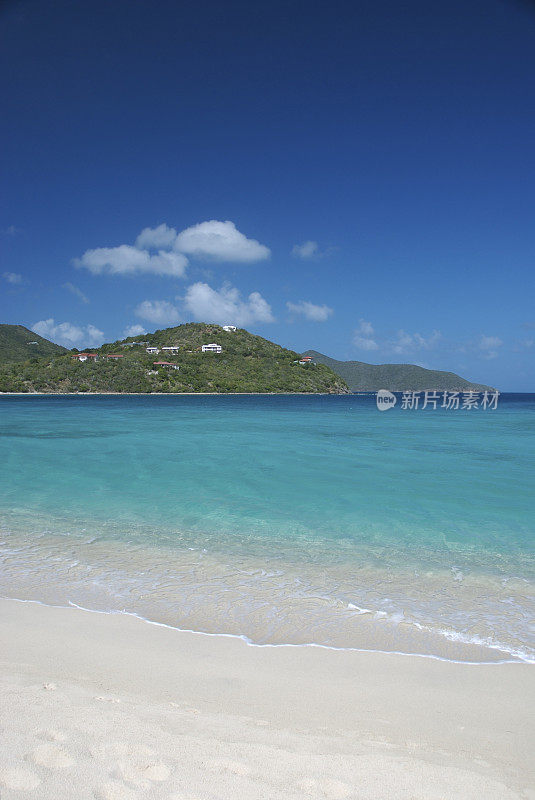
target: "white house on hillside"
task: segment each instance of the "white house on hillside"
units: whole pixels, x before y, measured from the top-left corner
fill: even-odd
[[[221,353],[222,351],[222,346],[218,344],[214,343],[203,345],[202,346],[202,353],[206,352]]]
[[[94,361],[98,361],[98,354],[94,353],[82,352],[71,356],[71,358],[80,361],[78,362]]]
[[[162,346],[161,351],[170,354],[178,354],[179,350],[179,346]]]
[[[150,347],[146,347],[146,352],[151,355],[155,355],[159,354],[160,351],[159,348],[152,346],[148,346]]]
[[[223,330],[227,332],[235,332],[237,329],[237,327],[233,325],[225,325],[224,327],[223,325]]]

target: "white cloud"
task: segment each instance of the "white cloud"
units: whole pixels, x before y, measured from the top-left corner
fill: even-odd
[[[484,350],[495,349],[503,344],[502,340],[495,336],[490,336],[482,335],[480,338],[479,345],[480,349]]]
[[[144,335],[146,332],[145,328],[140,324],[133,324],[126,327],[123,332],[122,338],[126,338],[134,336]]]
[[[121,245],[113,248],[98,248],[86,251],[81,258],[73,260],[76,266],[86,268],[93,274],[129,275],[145,273],[175,277],[183,277],[188,261],[183,254],[160,250],[153,256],[146,250],[141,250],[130,245]]]
[[[319,247],[317,241],[309,240],[299,245],[297,244],[293,246],[292,251],[292,255],[299,258],[304,259],[309,259],[319,255]]]
[[[67,282],[61,287],[69,291],[74,295],[80,299],[83,303],[87,304],[90,302],[86,295],[76,286],[70,282]]]
[[[187,254],[192,256],[217,262],[227,261],[232,262],[251,263],[269,258],[271,250],[254,239],[249,239],[237,229],[234,222],[211,220],[190,227],[177,234],[175,229],[163,223],[154,228],[146,227],[139,234],[134,245],[123,244],[115,247],[102,247],[88,250],[79,258],[73,259],[75,267],[88,269],[94,275],[125,275],[148,274],[173,277],[184,277],[188,263]]]
[[[496,358],[498,355],[498,348],[502,346],[503,342],[498,336],[491,336],[481,335],[478,345],[479,349],[483,354],[483,357],[490,360]]]
[[[45,338],[67,347],[71,348],[80,344],[97,346],[103,343],[105,334],[92,324],[85,326],[78,326],[68,322],[58,323],[56,325],[54,318],[49,319],[39,321],[32,326],[32,331]]]
[[[427,337],[423,336],[419,333],[408,333],[402,329],[398,331],[394,339],[386,339],[381,337],[377,337],[373,325],[368,321],[361,319],[359,322],[359,327],[354,331],[353,342],[356,347],[362,350],[369,351],[380,350],[393,352],[399,355],[424,350],[429,350],[433,348],[442,337],[440,331],[435,330]]]
[[[269,248],[261,244],[257,240],[249,239],[237,229],[234,223],[230,221],[209,220],[190,227],[178,234],[174,246],[175,250],[191,255],[216,261],[224,261],[250,263],[267,259],[270,255]]]
[[[355,334],[353,340],[354,346],[361,350],[367,351],[371,351],[378,350],[379,346],[375,340],[360,336],[357,334]]]
[[[317,305],[307,301],[300,301],[297,303],[287,302],[286,304],[288,309],[291,313],[303,315],[308,320],[319,322],[325,322],[333,313],[333,309],[325,305]]]
[[[376,350],[380,347],[373,337],[374,337],[374,329],[371,323],[363,319],[360,319],[358,328],[354,330],[353,343],[358,349],[366,351],[372,351]]]
[[[293,245],[291,253],[294,257],[306,260],[318,260],[328,256],[334,252],[339,248],[331,246],[321,249],[316,241],[312,240],[308,240],[302,243]]]
[[[396,353],[401,354],[417,350],[426,349],[430,349],[442,338],[442,334],[436,330],[431,333],[427,338],[418,333],[410,334],[403,330],[399,330],[396,339],[388,344],[388,347]]]
[[[369,337],[374,337],[374,329],[371,323],[362,319],[359,322],[358,332],[363,335]]]
[[[167,226],[164,222],[155,228],[145,227],[138,236],[135,243],[136,248],[149,250],[152,249],[170,249],[173,245],[177,237],[177,233],[175,229]]]
[[[171,325],[180,321],[180,315],[178,309],[170,302],[163,300],[145,300],[139,304],[135,310],[135,314],[140,318],[161,326],[166,325]]]
[[[86,328],[87,333],[90,339],[90,343],[96,345],[101,343],[104,339],[104,333],[95,326],[89,323]]]
[[[12,272],[3,272],[2,277],[9,283],[14,285],[23,283],[23,278],[21,274]]]
[[[9,225],[9,226],[1,231],[2,234],[6,236],[15,236],[22,232],[22,229],[18,228],[17,227],[13,225]]]
[[[251,293],[246,300],[242,300],[238,290],[228,285],[224,285],[218,292],[205,283],[199,282],[188,287],[185,297],[185,305],[196,320],[226,324],[234,324],[240,327],[256,322],[270,322],[275,321],[270,306],[258,291]]]

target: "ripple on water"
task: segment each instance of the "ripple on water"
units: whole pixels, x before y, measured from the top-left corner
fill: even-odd
[[[320,560],[270,558],[267,552],[264,561],[237,546],[223,555],[204,548],[151,547],[94,537],[66,537],[48,533],[37,538],[21,534],[4,534],[0,548],[3,595],[111,612],[125,612],[181,629],[241,636],[255,644],[315,644],[323,646],[424,654],[461,661],[535,660],[531,625],[535,614],[534,585],[524,578],[465,573],[455,568],[418,573],[412,568],[381,568],[362,559],[338,560],[329,564]]]

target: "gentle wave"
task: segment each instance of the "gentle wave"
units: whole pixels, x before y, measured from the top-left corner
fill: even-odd
[[[498,661],[461,661],[426,653],[407,653],[403,651],[373,649],[373,648],[339,647],[310,642],[300,644],[286,643],[258,643],[243,634],[215,633],[191,629],[186,629],[149,619],[134,612],[129,612],[125,610],[110,610],[106,611],[84,607],[71,601],[66,605],[49,604],[36,600],[29,600],[13,597],[0,596],[3,599],[22,603],[39,605],[48,608],[75,609],[83,612],[108,616],[122,616],[131,617],[149,625],[160,627],[178,632],[213,638],[226,638],[242,641],[246,646],[264,649],[291,648],[314,648],[339,652],[354,652],[429,659],[447,663],[470,666],[493,666],[505,664],[535,663],[535,658],[532,660],[506,659]]]
[[[5,534],[1,546],[4,595],[19,599],[39,600],[51,605],[73,605],[107,613],[125,612],[173,628],[217,635],[232,635],[258,646],[320,646],[343,650],[390,652],[435,656],[450,661],[479,663],[504,659],[535,663],[535,651],[528,646],[535,604],[531,599],[532,586],[524,579],[464,576],[460,583],[454,570],[419,577],[417,590],[415,573],[366,567],[356,570],[353,561],[327,566],[322,561],[296,565],[279,559],[273,567],[236,551],[225,558],[201,548],[139,547],[91,536],[80,539],[43,533],[38,537]],[[356,594],[369,602],[356,601]]]

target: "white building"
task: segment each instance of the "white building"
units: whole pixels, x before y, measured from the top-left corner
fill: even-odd
[[[164,352],[171,354],[178,354],[179,350],[179,346],[162,346],[161,350]]]
[[[159,354],[160,351],[159,348],[152,346],[148,346],[150,347],[146,347],[146,352],[151,355],[155,355]]]
[[[203,353],[207,352],[220,353],[222,352],[222,346],[218,344],[214,343],[209,343],[211,344],[202,345],[202,351]]]
[[[237,327],[233,325],[225,325],[224,327],[223,325],[223,330],[227,332],[235,332],[237,329]]]
[[[71,358],[77,360],[82,363],[88,361],[98,361],[98,354],[94,353],[82,352],[71,356]]]

